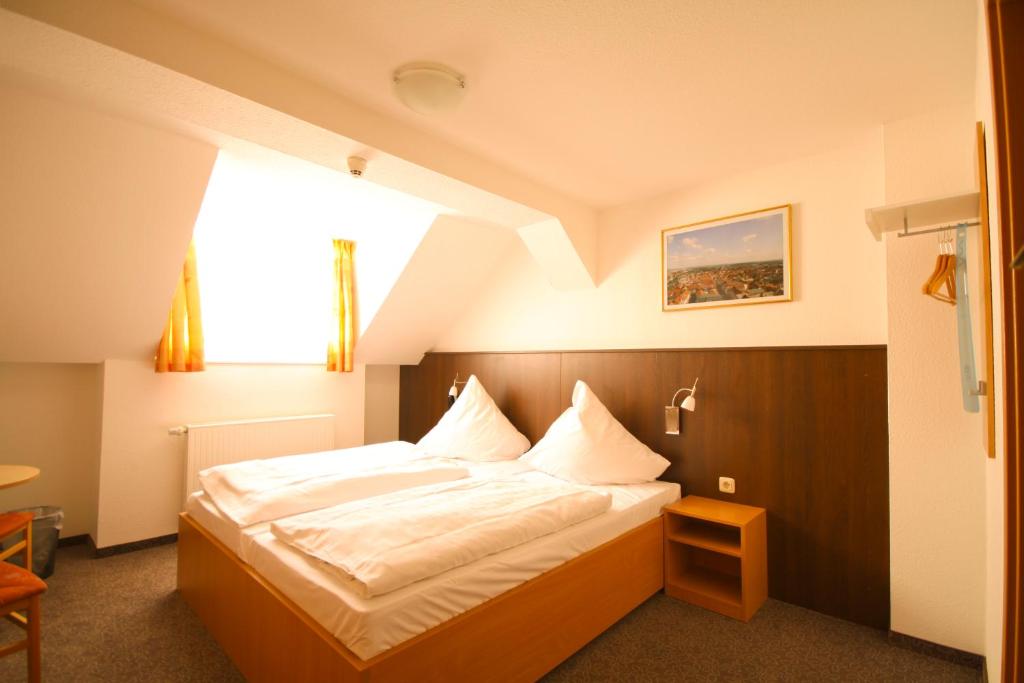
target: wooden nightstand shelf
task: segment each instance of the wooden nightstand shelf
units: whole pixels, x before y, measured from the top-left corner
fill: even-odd
[[[689,496],[663,508],[665,541],[665,593],[671,596],[743,621],[749,621],[767,598],[767,564],[766,513],[764,509],[694,496]]]

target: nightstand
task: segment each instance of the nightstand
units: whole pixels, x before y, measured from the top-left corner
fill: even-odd
[[[767,598],[767,566],[766,511],[760,508],[694,496],[688,496],[663,508],[665,543],[665,593],[671,596],[743,621],[749,621]]]

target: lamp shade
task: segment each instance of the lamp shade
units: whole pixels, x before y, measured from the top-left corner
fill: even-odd
[[[692,412],[695,410],[695,400],[692,394],[685,398],[681,404],[681,407],[686,410]]]
[[[461,102],[465,93],[465,81],[462,75],[443,65],[429,62],[417,62],[398,67],[393,76],[393,85],[395,93],[399,100],[415,112],[428,115],[449,112],[457,108]]]

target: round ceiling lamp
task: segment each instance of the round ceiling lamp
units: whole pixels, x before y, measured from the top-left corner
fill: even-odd
[[[419,113],[429,115],[447,113],[457,108],[465,95],[465,80],[463,76],[452,69],[441,64],[429,62],[415,62],[400,67],[394,72],[393,83],[395,94],[407,107]]]

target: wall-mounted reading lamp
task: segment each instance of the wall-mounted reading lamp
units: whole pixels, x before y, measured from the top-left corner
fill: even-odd
[[[450,408],[454,403],[458,396],[459,391],[458,386],[460,384],[466,384],[468,381],[459,381],[458,378],[458,372],[448,393],[448,407]]]
[[[672,399],[669,405],[665,407],[665,433],[671,435],[676,435],[680,434],[681,415],[680,408],[684,409],[691,412],[695,411],[695,400],[694,396],[696,387],[700,377],[696,378],[693,386],[689,388],[684,387],[677,390]],[[675,405],[676,400],[681,392],[689,392],[689,394],[682,402],[679,407]]]

